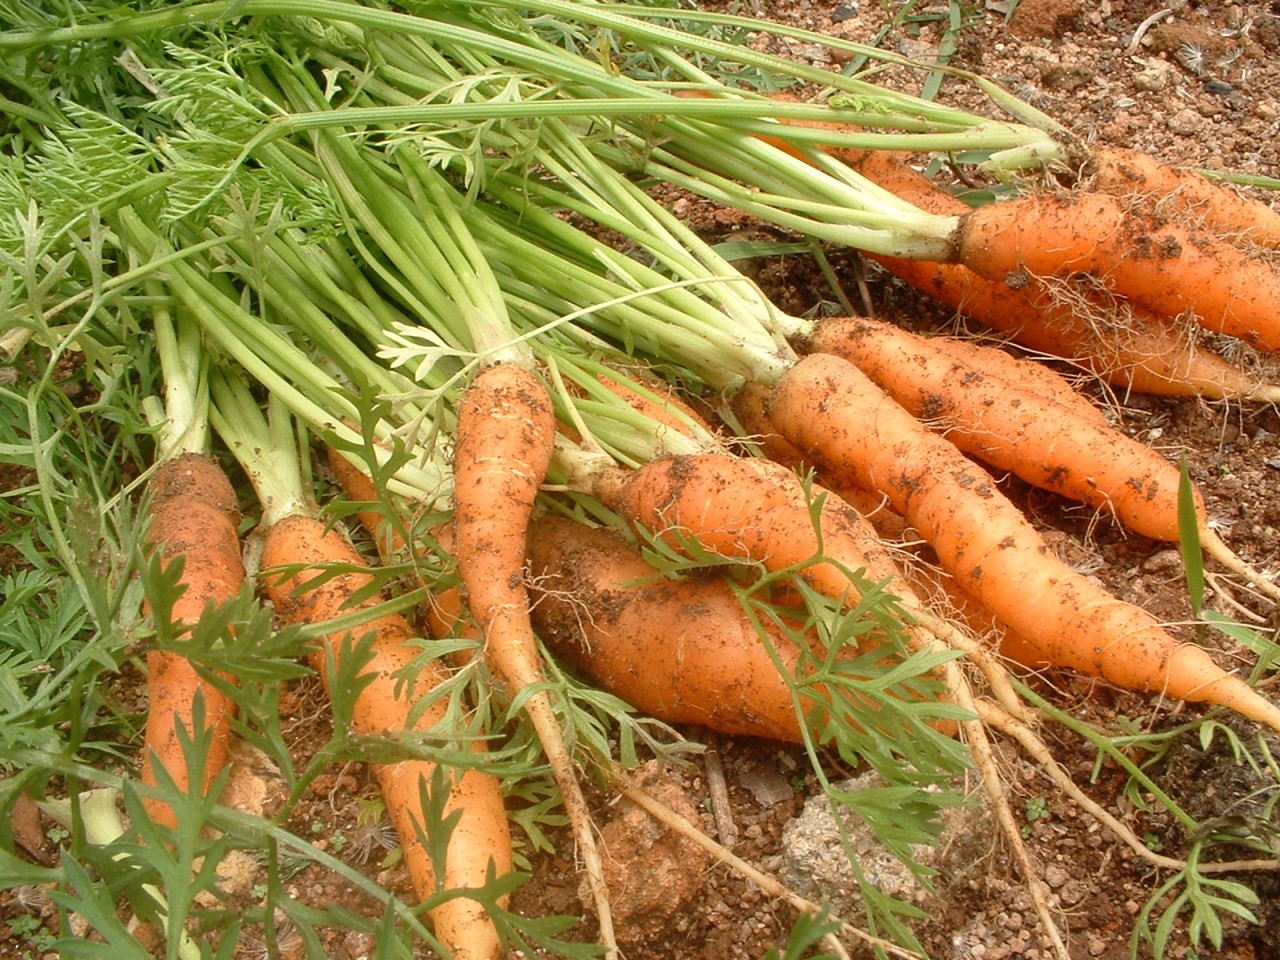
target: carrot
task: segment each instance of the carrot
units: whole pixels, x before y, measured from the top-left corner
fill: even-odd
[[[745,617],[740,603],[719,575],[701,574],[677,582],[659,576],[641,554],[615,534],[560,517],[537,519],[529,529],[528,552],[532,577],[533,617],[540,635],[550,648],[606,690],[617,695],[647,715],[671,723],[700,724],[723,733],[802,742],[802,734],[787,685],[753,625]],[[800,654],[791,640],[774,628],[769,639],[785,668],[793,672]]]
[[[639,551],[617,534],[560,517],[547,517],[530,524],[528,551],[533,579],[533,618],[546,644],[602,687],[648,715],[669,723],[700,724],[723,733],[800,743],[805,739],[785,676],[798,676],[802,654],[794,637],[804,632],[797,622],[783,628],[769,617],[753,623],[721,573],[697,570],[676,581],[660,576]],[[801,694],[806,716],[816,709],[812,731],[820,736],[822,717],[833,709],[826,687],[809,683]],[[866,699],[860,717],[847,722],[860,724],[878,705]],[[952,733],[953,723],[938,726]]]
[[[382,601],[371,588],[376,577],[338,528],[323,523],[304,483],[291,412],[280,393],[269,393],[266,415],[251,392],[247,378],[231,368],[218,368],[210,375],[211,421],[252,482],[262,507],[262,580],[281,622],[315,625],[365,610]],[[496,957],[501,943],[496,928],[483,903],[466,895],[513,869],[510,836],[498,778],[466,764],[466,772],[444,771],[449,795],[439,799],[442,815],[454,823],[445,845],[445,862],[438,874],[422,835],[429,828],[422,800],[442,774],[435,762],[416,759],[371,765],[399,835],[406,865],[417,897],[432,904],[426,909],[439,941],[460,960]],[[413,676],[405,676],[419,654],[418,634],[402,615],[366,616],[358,630],[331,630],[309,659],[333,699],[331,663],[360,678],[349,715],[353,734],[368,737],[394,737],[411,731],[432,733],[445,740],[452,734],[439,723],[449,708],[443,698],[418,710],[419,701],[450,677],[440,661],[431,661]],[[366,659],[351,669],[357,638]],[[483,744],[473,739],[465,745],[476,754],[484,752]]]
[[[600,383],[639,413],[661,426],[687,436],[693,436],[695,430],[708,434],[714,434],[714,429],[705,416],[679,395],[672,384],[654,377],[632,378],[624,375],[601,372],[596,378]]]
[[[1093,189],[1123,197],[1131,197],[1175,210],[1185,218],[1192,218],[1219,235],[1243,240],[1280,250],[1280,213],[1265,204],[1212,181],[1192,171],[1173,167],[1139,151],[1114,147],[1100,147],[1092,150],[1084,168]]]
[[[651,531],[679,550],[686,539],[695,538],[703,547],[724,557],[762,563],[771,572],[805,565],[799,574],[818,591],[831,598],[853,603],[858,599],[848,574],[861,570],[870,582],[896,581],[899,575],[895,564],[865,519],[837,497],[826,497],[819,508],[819,523],[815,525],[810,499],[826,492],[815,484],[809,492],[794,471],[767,460],[716,453],[660,457],[634,470],[602,469],[589,481],[593,493],[606,505],[634,523]]]
[[[1121,601],[1054,557],[1028,521],[997,489],[991,477],[942,437],[930,432],[848,361],[829,354],[812,354],[793,366],[778,382],[769,408],[774,423],[792,442],[811,451],[830,468],[884,492],[931,546],[958,586],[1035,647],[1035,655],[1044,661],[1106,679],[1121,687],[1221,705],[1280,730],[1280,709],[1253,690],[1241,677],[1223,671],[1201,647],[1179,643],[1144,610]]]
[[[1280,396],[1274,385],[1262,384],[1213,352],[1196,344],[1194,337],[1177,332],[1142,305],[1105,296],[1068,277],[1050,283],[1039,277],[1019,277],[1017,284],[981,277],[964,265],[869,255],[889,272],[928,295],[991,328],[1007,334],[1024,347],[1075,363],[1117,386],[1152,394],[1217,398],[1240,397],[1270,401]],[[893,154],[869,152],[854,162],[856,169],[877,184],[933,213],[959,215],[970,208]]]
[[[953,351],[956,341],[941,337],[921,337],[892,326],[858,318],[825,321],[817,326],[809,346],[812,351],[837,355],[850,362],[917,418],[945,435],[956,447],[1038,486],[1112,512],[1130,528],[1154,539],[1177,541],[1177,469],[1157,453],[1114,429],[1091,403],[1051,399],[1008,378],[988,375],[969,364],[965,351]],[[1197,509],[1204,527],[1204,504],[1198,500]]]
[[[239,510],[235,491],[220,465],[212,457],[190,452],[167,458],[156,469],[149,483],[151,521],[146,538],[167,565],[182,557],[181,593],[171,612],[173,623],[189,631],[210,604],[223,604],[239,594],[245,578],[238,533]],[[193,739],[208,731],[209,745],[203,760],[203,774],[199,789],[205,792],[228,761],[234,707],[226,694],[200,676],[188,659],[177,652],[151,649],[147,656],[149,710],[145,724],[142,781],[149,786],[157,783],[157,764],[184,793],[192,788],[178,731]],[[153,821],[172,828],[177,825],[172,807],[159,800],[144,796],[144,805]],[[203,705],[204,731],[195,730],[193,707],[198,700]]]
[[[385,513],[371,506],[380,499],[371,477],[346,456],[333,447],[326,450],[327,462],[339,485],[350,501],[367,505],[355,511],[355,515],[363,528],[373,540],[379,556],[384,564],[407,553],[407,545],[400,530]]]
[[[1115,292],[1169,319],[1191,312],[1204,328],[1233,336],[1269,352],[1280,349],[1280,322],[1273,305],[1280,301],[1280,272],[1268,261],[1203,232],[1171,222],[1162,224],[1131,214],[1120,200],[1103,194],[1054,195],[1047,194],[987,205],[962,215],[954,237],[957,259],[983,277],[1016,285],[1029,275],[1060,276],[1083,271],[1107,283]]]
[[[1031,669],[1043,669],[1054,665],[1046,661],[1038,651],[1037,645],[1026,640],[994,616],[971,596],[960,589],[954,577],[936,565],[919,560],[902,564],[904,575],[918,595],[942,615],[961,623],[988,646],[999,651],[1001,656]]]
[[[841,354],[876,379],[882,374],[871,374],[872,366],[886,377],[893,367],[920,372],[922,390],[935,390],[948,386],[950,377],[963,377],[962,388],[974,383],[997,384],[1060,406],[1082,421],[1101,427],[1109,426],[1106,416],[1089,398],[1078,391],[1068,379],[1040,363],[1016,358],[998,347],[952,336],[916,334],[886,322],[861,317],[841,318],[834,317],[821,319],[813,328],[804,346],[806,352],[833,352]]]
[[[1116,386],[1159,395],[1200,396],[1220,399],[1240,397],[1271,402],[1280,397],[1280,388],[1256,380],[1215,353],[1197,344],[1194,337],[1179,333],[1141,304],[1107,296],[1071,278],[1059,278],[1050,283],[1039,277],[1019,275],[1016,284],[1008,285],[1003,276],[991,279],[978,276],[965,265],[867,254],[886,270],[921,291],[985,325],[1006,334],[1024,347],[1075,363]],[[963,215],[971,208],[910,166],[900,153],[828,149],[871,181],[933,214]],[[804,155],[778,138],[764,138],[802,159]],[[845,129],[839,124],[813,124],[818,128]]]
[[[970,365],[972,345],[942,337],[924,338],[890,326],[861,319],[824,321],[816,330],[811,345],[815,350],[839,355],[856,366],[913,415],[944,434],[958,448],[1033,485],[1086,503],[1111,514],[1131,530],[1161,541],[1180,541],[1179,495],[1179,469],[1161,455],[1112,427],[1094,406],[1070,393],[1061,402],[1041,396],[1034,382],[1030,390],[1020,388],[1016,369],[996,370],[993,377]],[[1280,590],[1242,561],[1211,528],[1200,491],[1192,489],[1198,532],[1204,550],[1226,567],[1248,579],[1274,598],[1280,599]]]
[[[483,639],[468,614],[460,588],[455,585],[440,588],[421,580],[421,586],[428,591],[429,599],[421,608],[427,630],[437,639],[464,637],[478,641]],[[397,525],[384,512],[369,508],[357,510],[355,514],[362,526],[373,539],[384,563],[409,554],[408,547]],[[347,498],[353,502],[372,503],[379,499],[371,478],[343,454],[331,447],[327,451],[328,462]],[[432,527],[429,534],[443,555],[452,556],[453,535],[451,522],[442,522]],[[460,668],[471,660],[469,651],[459,651],[451,655],[452,663]]]
[[[477,889],[486,885],[491,870],[497,877],[512,871],[511,838],[498,779],[474,768],[451,781],[443,816],[460,815],[450,835],[443,876],[437,877],[422,839],[421,790],[429,788],[436,764],[422,759],[372,765],[373,771],[398,832],[416,894],[424,901],[443,890]],[[292,568],[294,573],[265,574],[267,592],[283,622],[315,624],[378,603],[377,596],[353,605],[350,597],[373,581],[373,574],[357,569],[365,563],[339,531],[316,519],[296,512],[274,523],[266,533],[262,561],[265,570]],[[360,678],[369,682],[360,689],[352,712],[354,733],[361,736],[393,736],[408,729],[428,731],[439,722],[446,708],[443,703],[431,705],[412,725],[408,721],[416,697],[448,679],[448,670],[435,660],[418,672],[409,691],[403,675],[420,651],[413,643],[417,633],[401,615],[386,615],[371,620],[359,629],[375,636]],[[482,903],[466,897],[455,897],[428,911],[438,937],[459,960],[497,957],[500,939]],[[310,656],[312,667],[327,681],[326,656],[350,657],[350,631],[325,636],[322,647]],[[335,564],[354,568],[317,584],[310,581]]]
[[[454,456],[454,552],[468,608],[484,634],[486,660],[507,685],[512,698],[523,698],[524,708],[537,733],[571,821],[593,891],[601,935],[611,953],[615,942],[607,891],[588,808],[550,698],[532,626],[524,574],[526,530],[553,452],[556,423],[550,398],[536,375],[514,362],[498,362],[481,369],[468,386],[458,406]]]
[[[710,442],[715,435],[715,430],[705,415],[678,394],[676,386],[647,372],[632,370],[623,371],[606,366],[592,378],[594,383],[651,423],[649,427],[659,444],[671,432],[698,442]],[[560,433],[575,443],[583,442],[583,438],[575,424],[562,422],[559,427]],[[592,390],[576,382],[570,389],[572,396],[590,400]],[[597,399],[601,395],[597,389],[595,393]]]
[[[904,533],[905,521],[889,507],[886,498],[880,493],[849,482],[847,478],[834,478],[822,471],[820,464],[810,462],[805,453],[777,432],[768,415],[767,406],[770,389],[759,382],[750,381],[732,396],[732,409],[740,426],[768,459],[791,468],[800,474],[815,468],[815,478],[821,487],[836,495],[870,522],[878,535],[885,540],[895,540]]]

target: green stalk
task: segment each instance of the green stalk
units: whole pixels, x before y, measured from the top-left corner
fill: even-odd
[[[207,369],[206,355],[201,347],[199,330],[187,317],[175,321],[157,280],[149,279],[143,284],[148,296],[157,301],[153,313],[153,330],[163,378],[163,423],[159,431],[157,461],[186,452],[207,454],[209,446],[208,399],[206,379]]]
[[[175,259],[167,286],[171,294],[199,324],[204,335],[319,435],[334,434],[349,444],[361,444],[361,439],[349,424],[360,422],[360,410],[342,383],[326,372],[283,333],[247,311],[236,298],[184,259]],[[390,485],[399,492],[434,491],[438,493],[448,489],[448,472],[443,465],[425,456],[412,459],[398,470]],[[141,250],[167,252],[167,245],[134,211],[126,209],[120,213],[121,228],[129,243]],[[324,336],[336,343],[333,326],[325,326]],[[390,441],[390,427],[386,427],[380,437]],[[372,371],[374,365],[366,363],[362,368]]]
[[[316,517],[318,510],[303,481],[301,441],[293,428],[292,415],[284,403],[273,394],[268,400],[268,412],[265,416],[243,377],[221,369],[212,376],[210,386],[215,400],[210,410],[210,417],[219,434],[248,476],[262,508],[259,526],[264,532],[291,515]]]
[[[230,6],[206,4],[186,8],[185,23],[208,22],[225,15],[300,15],[428,41],[443,50],[460,50],[480,61],[547,78],[569,96],[539,98],[533,110],[527,102],[435,103],[419,106],[354,107],[297,114],[277,120],[246,145],[232,171],[262,146],[289,133],[337,125],[398,127],[410,122],[449,123],[461,120],[490,124],[503,118],[547,117],[557,115],[610,118],[619,123],[634,117],[630,133],[644,142],[656,137],[689,161],[710,170],[729,152],[752,156],[757,169],[774,171],[783,183],[807,182],[806,190],[778,194],[779,205],[804,203],[805,192],[814,190],[813,172],[782,152],[758,142],[755,134],[782,129],[767,118],[779,116],[856,121],[868,119],[801,104],[780,104],[754,99],[691,100],[609,70],[597,62],[567,52],[537,38],[527,23],[503,32],[491,23],[476,25],[324,0],[244,0]],[[683,45],[717,55],[731,55],[778,70],[787,62],[667,28],[591,4],[543,0],[533,10],[668,47]],[[912,142],[915,149],[997,149],[1040,144],[1045,155],[1055,147],[1042,131],[984,120],[956,112],[949,115],[965,133],[962,140]],[[879,218],[898,238],[895,247],[909,256],[943,260],[955,221],[899,206],[892,218]],[[122,37],[172,24],[171,15],[149,14],[110,24],[0,35],[0,48],[99,37]],[[863,184],[847,185],[841,194],[842,205],[874,214],[888,201]],[[787,63],[785,75],[836,81],[829,73]],[[839,81],[864,98],[884,93],[859,82]],[[884,253],[889,240],[865,238],[861,246]],[[812,132],[787,130],[786,135],[798,140],[815,136]],[[937,125],[939,107],[921,107]],[[696,118],[718,117],[710,126]],[[836,221],[848,230],[847,214]]]

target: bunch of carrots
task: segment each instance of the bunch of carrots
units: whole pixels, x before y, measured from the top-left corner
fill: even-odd
[[[513,870],[513,844],[498,778],[485,766],[487,736],[458,721],[455,672],[483,670],[510,706],[507,721],[532,725],[571,821],[607,952],[617,951],[601,862],[563,701],[545,666],[548,652],[657,720],[836,748],[902,783],[941,782],[963,766],[962,734],[1012,845],[1022,847],[990,754],[988,727],[1039,743],[1003,661],[1076,670],[1131,690],[1224,707],[1280,732],[1280,708],[1207,653],[1057,559],[987,468],[1084,502],[1148,538],[1194,544],[1272,604],[1280,588],[1224,544],[1179,468],[1122,433],[1049,368],[959,338],[920,337],[867,318],[812,321],[786,315],[626,174],[633,169],[821,238],[862,245],[882,266],[1027,345],[1085,365],[1124,389],[1275,400],[1276,390],[1202,351],[1176,322],[1187,318],[1265,352],[1280,349],[1280,274],[1261,246],[1280,247],[1273,211],[1136,157],[1091,153],[1085,166],[1091,187],[963,209],[892,151],[848,148],[863,135],[856,123],[819,121],[813,107],[745,97],[752,124],[715,121],[719,101],[739,98],[689,64],[677,65],[696,98],[628,80],[577,54],[552,54],[536,30],[485,34],[481,22],[319,2],[345,43],[263,55],[225,82],[286,115],[242,145],[257,171],[330,203],[343,233],[238,229],[225,209],[166,220],[141,200],[117,199],[105,214],[120,260],[162,264],[146,280],[165,371],[168,429],[156,460],[151,537],[166,564],[181,556],[186,594],[170,615],[179,633],[242,588],[237,495],[207,459],[210,423],[252,488],[264,552],[255,574],[282,621],[309,624],[317,638],[307,661],[328,685],[354,685],[351,733],[396,743],[404,757],[373,765],[440,950],[464,959],[499,956],[504,937],[482,888]],[[206,791],[226,756],[232,725],[220,683],[159,655],[150,660],[142,781]],[[384,562],[407,552],[425,573],[427,645],[412,620],[387,613],[354,534],[326,521],[306,481],[314,438]],[[503,125],[479,122],[500,92],[536,100],[536,152]],[[666,35],[597,5],[525,5],[615,28],[639,44]],[[908,523],[931,547],[941,573],[902,563],[886,540]],[[179,148],[139,166],[140,197],[184,173]],[[189,783],[184,744],[208,734],[214,743],[200,783]],[[348,128],[391,121],[416,123],[414,138],[345,135]],[[1127,311],[1122,342],[1076,309]],[[215,140],[191,111],[171,110],[191,144]],[[346,108],[314,80],[328,70],[351,79]],[[458,109],[436,119],[417,99],[445,91]],[[191,511],[207,513],[219,536],[183,534]],[[413,512],[438,517],[426,539],[408,537]],[[1042,895],[1035,904],[1055,948],[1066,954]],[[359,400],[373,393],[388,401],[373,418]],[[455,764],[432,760],[431,744],[449,744]],[[983,687],[958,666],[963,657],[977,666]]]

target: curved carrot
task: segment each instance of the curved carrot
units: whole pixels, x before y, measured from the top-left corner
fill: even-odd
[[[889,507],[884,494],[850,483],[847,477],[834,478],[822,471],[821,464],[808,462],[812,459],[778,432],[769,417],[767,407],[771,389],[758,382],[752,381],[743,385],[732,398],[732,408],[740,426],[768,459],[800,473],[813,469],[821,487],[836,495],[869,521],[877,534],[885,540],[895,540],[903,534],[906,522]]]
[[[958,260],[983,277],[1016,285],[1030,275],[1061,276],[1083,271],[1107,283],[1115,292],[1169,319],[1191,312],[1204,328],[1231,335],[1265,350],[1280,350],[1280,321],[1273,306],[1280,301],[1280,272],[1269,262],[1208,234],[1170,222],[1161,224],[1132,214],[1119,199],[1103,194],[1050,195],[1046,194],[986,205],[962,215],[956,236]]]
[[[536,496],[548,469],[556,430],[551,403],[543,386],[533,374],[511,364],[496,364],[481,371],[467,388],[458,409],[454,464],[454,550],[468,606],[484,630],[487,660],[511,688],[512,695],[545,679],[529,617],[529,605],[524,583],[524,541]]]
[[[524,708],[538,735],[571,822],[591,882],[602,938],[611,950],[615,941],[606,885],[587,806],[550,699],[530,617],[530,605],[524,577],[526,533],[536,498],[551,461],[557,427],[550,398],[536,375],[514,363],[502,362],[483,368],[468,385],[458,406],[454,458],[454,552],[466,602],[484,635],[486,660],[507,684],[512,698],[524,697]]]
[[[814,452],[827,466],[885,492],[933,548],[959,586],[1030,643],[1042,660],[1106,679],[1122,687],[1222,705],[1280,731],[1280,709],[1252,689],[1242,678],[1219,668],[1203,648],[1177,642],[1145,611],[1119,600],[1053,556],[1037,532],[996,487],[991,477],[942,437],[932,433],[849,362],[828,354],[811,354],[790,369],[777,384],[770,409],[773,421],[791,441]]]
[[[1035,486],[1087,503],[1112,515],[1132,531],[1173,544],[1180,540],[1179,494],[1180,470],[1163,456],[1112,427],[1095,407],[1071,391],[1061,395],[1061,402],[1043,396],[1035,382],[1030,390],[1020,388],[1017,368],[978,368],[971,365],[975,346],[943,337],[922,338],[894,327],[860,319],[824,321],[815,332],[811,346],[850,361],[918,419],[944,434],[953,445],[993,466],[1007,470]],[[1244,563],[1211,528],[1200,491],[1191,489],[1202,548],[1224,566],[1251,581],[1274,599],[1280,599],[1280,589]]]
[[[803,633],[800,623],[788,624],[790,634],[769,617],[753,623],[721,573],[698,570],[677,581],[664,578],[618,534],[558,517],[537,520],[530,526],[529,557],[535,580],[533,616],[545,641],[596,683],[648,715],[666,722],[700,724],[723,733],[800,743],[805,740],[786,678],[803,669],[801,650],[794,637]],[[820,737],[824,719],[835,707],[826,687],[808,683],[800,693],[806,716],[813,718],[813,732]],[[864,722],[879,706],[864,697],[853,724]],[[936,728],[954,733],[954,723],[938,722]],[[826,654],[812,641],[813,653],[820,659]]]
[[[1112,428],[1091,404],[1086,412],[1077,404],[1068,406],[972,368],[960,354],[952,354],[947,339],[917,337],[902,330],[855,319],[820,324],[811,345],[815,351],[839,356],[853,364],[920,421],[944,435],[954,446],[1037,486],[1111,512],[1131,529],[1158,540],[1178,541],[1178,469],[1159,454]],[[1197,492],[1196,501],[1202,528],[1207,531],[1204,505]]]
[[[965,394],[974,383],[1002,387],[1060,406],[1081,421],[1103,429],[1110,426],[1105,414],[1086,396],[1077,391],[1068,379],[1036,361],[1019,359],[997,347],[950,336],[916,334],[889,323],[861,317],[835,317],[818,320],[804,346],[806,352],[835,352],[859,366],[883,387],[890,378],[899,381],[905,391],[910,389],[907,380],[914,380],[922,397],[921,407],[947,417],[956,404],[944,393]],[[993,394],[985,399],[995,402],[999,399]]]
[[[867,254],[890,273],[937,300],[995,330],[1005,333],[1024,347],[1075,363],[1117,386],[1158,395],[1199,396],[1221,399],[1236,397],[1274,401],[1280,394],[1274,385],[1263,384],[1171,327],[1139,303],[1106,297],[1067,277],[1050,284],[1036,276],[1019,277],[1013,287],[1004,282],[1005,276],[985,279],[963,264],[922,261]],[[828,149],[871,181],[933,214],[962,215],[971,208],[910,166],[899,153]],[[802,158],[802,154],[778,138],[765,138]]]
[[[424,828],[420,790],[429,788],[436,765],[429,761],[408,760],[372,766],[400,839],[416,894],[424,901],[442,890],[478,889],[486,885],[491,869],[497,877],[512,871],[511,836],[498,779],[474,768],[453,779],[443,813],[460,815],[450,835],[443,877],[437,877],[420,835]],[[317,584],[311,582],[326,568],[336,564],[363,568],[363,561],[339,531],[314,518],[295,513],[274,524],[267,533],[262,560],[265,569],[298,567],[297,572],[265,576],[267,591],[283,622],[317,623],[378,603],[376,596],[352,605],[351,595],[368,587],[374,575],[354,568]],[[418,672],[410,690],[403,673],[421,652],[412,642],[418,635],[402,616],[390,615],[374,618],[356,630],[325,636],[323,648],[311,655],[312,667],[327,681],[326,652],[337,658],[350,655],[349,639],[372,632],[374,639],[360,677],[368,683],[360,689],[352,712],[354,733],[363,736],[395,735],[408,729],[427,731],[439,722],[447,707],[434,703],[411,724],[408,719],[416,698],[449,678],[447,670],[434,660]],[[437,936],[459,960],[481,960],[497,956],[500,945],[496,930],[482,903],[464,896],[446,900],[429,912]]]
[[[181,556],[184,560],[180,583],[185,589],[172,608],[173,623],[189,628],[194,626],[208,605],[225,603],[240,593],[245,576],[237,527],[240,515],[235,491],[216,459],[201,454],[184,453],[161,462],[149,482],[151,521],[147,537],[166,565]],[[158,763],[181,790],[190,791],[191,785],[178,731],[195,738],[193,706],[198,697],[203,703],[205,730],[211,730],[200,789],[205,792],[228,760],[234,706],[225,694],[199,676],[192,664],[181,654],[155,649],[147,654],[149,708],[145,726],[142,782],[154,786]],[[172,808],[162,801],[144,797],[144,805],[153,821],[173,828],[177,824]]]
[[[482,636],[467,611],[460,587],[452,585],[437,590],[422,580],[421,586],[428,591],[429,600],[420,608],[428,630],[435,639],[459,637],[482,641]],[[407,545],[397,525],[383,512],[373,509],[360,509],[354,514],[374,541],[384,563],[408,553]],[[327,454],[329,464],[348,499],[354,502],[373,503],[379,498],[371,478],[343,454],[330,447]],[[430,535],[443,555],[452,557],[453,532],[451,522],[442,522],[431,528]],[[449,656],[455,666],[462,667],[472,659],[469,651],[457,651]]]
[[[1173,209],[1184,217],[1203,224],[1206,229],[1228,238],[1237,238],[1280,250],[1280,213],[1263,203],[1210,180],[1192,171],[1170,166],[1149,155],[1132,149],[1113,147],[1100,147],[1092,150],[1086,164],[1086,173],[1094,189],[1122,197],[1133,197],[1156,205],[1163,210]]]

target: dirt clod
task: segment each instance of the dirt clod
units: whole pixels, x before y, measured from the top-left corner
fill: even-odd
[[[703,848],[659,823],[639,806],[625,799],[618,802],[613,818],[600,830],[605,879],[610,892],[619,942],[640,944],[663,932],[673,920],[703,890],[703,875],[709,863],[709,856]],[[684,787],[656,761],[649,761],[634,777],[635,785],[693,823],[701,822],[700,812]],[[591,894],[585,883],[578,888],[584,906],[591,904]]]

